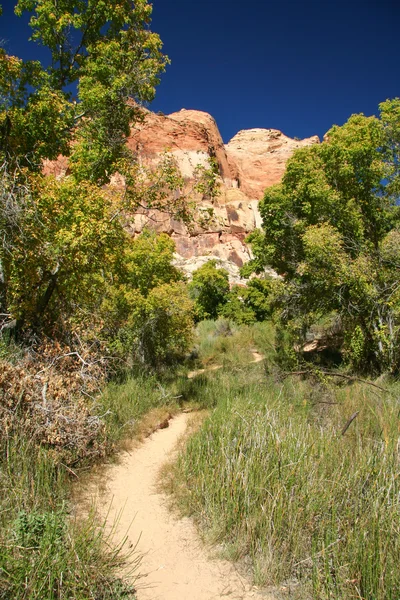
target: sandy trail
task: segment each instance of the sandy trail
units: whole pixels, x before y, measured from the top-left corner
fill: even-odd
[[[214,371],[223,368],[223,365],[212,365],[212,366],[192,371],[191,371],[187,374],[188,379],[192,379],[198,376],[199,375],[209,371]],[[250,353],[252,353],[253,359],[250,363],[251,364],[260,362],[264,360],[265,356],[254,350]]]
[[[106,484],[107,491],[101,494],[101,506],[106,510],[112,504],[108,519],[111,524],[116,516],[122,511],[116,533],[116,541],[123,539],[129,528],[128,539],[132,544],[137,544],[137,550],[144,555],[139,570],[142,576],[136,583],[138,600],[213,600],[221,598],[229,598],[233,600],[243,600],[273,597],[263,595],[239,574],[230,562],[210,558],[206,549],[199,539],[192,521],[187,518],[179,519],[168,511],[166,496],[157,492],[156,485],[160,467],[170,458],[178,440],[185,431],[190,415],[181,414],[170,421],[170,426],[154,433],[140,447],[122,455],[120,464],[110,467]]]

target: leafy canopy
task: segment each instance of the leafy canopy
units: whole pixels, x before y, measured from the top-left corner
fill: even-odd
[[[193,304],[189,299],[187,287],[183,282],[183,276],[173,265],[174,242],[165,234],[157,235],[153,232],[145,230],[141,235],[127,243],[119,271],[106,288],[100,311],[103,325],[101,334],[110,344],[114,352],[124,356],[128,356],[154,366],[179,358],[186,352],[192,340],[193,328]]]
[[[148,27],[151,19],[152,7],[146,0],[111,0],[107,1],[89,0],[18,0],[15,10],[17,16],[29,10],[33,40],[49,49],[51,60],[47,68],[36,61],[23,61],[0,50],[0,109],[1,151],[8,159],[39,168],[42,158],[55,159],[59,153],[66,154],[71,153],[71,167],[75,168],[77,177],[100,183],[107,181],[114,170],[116,161],[124,155],[124,141],[129,132],[130,123],[140,117],[136,103],[153,100],[156,86],[168,60],[161,52],[161,41],[158,35],[151,32]],[[77,100],[72,100],[74,85],[77,89]]]
[[[210,260],[195,271],[194,271],[192,280],[189,284],[189,293],[195,305],[196,317],[198,320],[209,319],[216,319],[220,308],[226,303],[229,290],[229,277],[228,273],[225,269],[217,268],[217,260]]]
[[[153,364],[184,352],[192,336],[192,307],[180,274],[171,264],[175,244],[167,237],[144,232],[135,242],[126,235],[122,217],[138,208],[166,207],[187,221],[188,211],[182,198],[178,207],[169,201],[173,190],[183,191],[183,182],[174,162],[166,157],[157,170],[143,170],[125,144],[131,125],[142,118],[139,103],[152,101],[159,78],[169,61],[161,52],[161,39],[149,29],[152,7],[146,0],[18,0],[15,13],[30,12],[31,39],[49,50],[49,65],[43,65],[36,61],[24,61],[0,49],[0,277],[0,302],[3,321],[15,322],[17,331],[32,329],[66,337],[69,343],[76,333],[79,339],[107,345],[123,357],[132,356]],[[61,181],[43,174],[43,165],[61,154],[68,158],[68,173]],[[126,185],[121,187],[104,186],[117,171],[124,176]]]
[[[281,184],[268,189],[260,205],[264,232],[253,234],[255,258],[251,267],[260,272],[267,263],[283,276],[285,284],[280,303],[280,319],[294,330],[301,343],[310,324],[330,314],[339,315],[342,324],[344,339],[343,349],[355,367],[397,370],[399,366],[400,354],[398,350],[400,332],[398,286],[399,250],[398,246],[400,174],[399,151],[400,145],[400,100],[396,99],[380,104],[380,118],[354,114],[343,127],[334,126],[327,134],[324,143],[298,150],[289,161]]]

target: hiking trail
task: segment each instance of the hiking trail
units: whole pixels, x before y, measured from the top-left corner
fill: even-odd
[[[233,600],[273,600],[273,596],[261,592],[241,575],[230,562],[210,557],[210,551],[199,538],[193,523],[190,518],[179,518],[169,511],[167,496],[157,490],[157,485],[160,468],[171,459],[171,453],[176,449],[177,443],[186,430],[190,415],[182,413],[171,420],[167,428],[157,430],[137,448],[121,454],[119,464],[111,465],[106,471],[106,491],[96,490],[99,508],[104,515],[108,512],[107,521],[110,526],[118,519],[113,541],[119,542],[127,535],[128,541],[143,556],[138,570],[140,577],[135,583],[138,600],[215,600],[225,598]]]

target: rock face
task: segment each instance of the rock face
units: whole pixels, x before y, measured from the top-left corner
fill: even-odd
[[[285,170],[286,163],[296,149],[314,144],[319,142],[319,138],[315,136],[302,140],[294,140],[286,136],[278,130],[272,129],[252,129],[241,131],[233,137],[226,146],[228,161],[239,182],[240,188],[249,198],[261,199],[265,189],[280,182]]]
[[[211,202],[208,198],[196,198],[198,216],[212,209],[213,217],[204,227],[200,218],[190,232],[183,224],[171,219],[169,215],[154,212],[150,215],[137,215],[131,225],[133,232],[138,233],[145,225],[170,234],[176,243],[177,262],[189,275],[209,258],[217,258],[230,274],[231,281],[238,280],[239,268],[250,259],[250,250],[244,243],[245,236],[256,227],[261,226],[258,204],[266,188],[280,181],[284,173],[286,162],[297,148],[320,142],[317,136],[302,140],[294,140],[274,129],[255,129],[240,131],[228,144],[224,145],[215,120],[205,112],[184,109],[166,116],[146,111],[144,122],[133,127],[128,142],[129,148],[138,154],[145,163],[155,164],[162,154],[166,151],[174,156],[182,174],[189,182],[194,176],[194,171],[197,165],[208,167],[210,157],[217,161],[220,178],[220,195]]]
[[[137,124],[131,131],[131,135],[128,141],[128,147],[132,150],[139,153],[145,160],[153,159],[166,151],[172,154],[178,162],[183,176],[189,178],[193,177],[194,168],[199,164],[204,166],[208,166],[208,159],[213,155],[217,160],[222,178],[229,180],[230,176],[230,170],[224,145],[215,121],[208,113],[184,109],[168,116],[161,116],[146,110],[143,124]]]
[[[127,145],[145,166],[156,166],[166,152],[173,156],[188,187],[194,180],[196,166],[209,167],[210,157],[217,163],[219,174],[219,194],[214,200],[198,193],[193,196],[196,203],[195,222],[190,229],[167,213],[142,210],[128,218],[127,227],[134,236],[147,227],[170,234],[176,243],[177,264],[190,275],[197,266],[214,257],[229,271],[232,282],[238,280],[240,267],[251,257],[249,248],[243,242],[248,233],[261,225],[258,203],[267,187],[279,182],[284,174],[286,162],[297,148],[319,143],[317,136],[302,140],[292,140],[276,129],[255,129],[240,131],[225,146],[215,121],[208,113],[183,109],[167,116],[144,110],[144,121],[132,126]],[[68,175],[68,162],[63,156],[56,161],[48,162],[44,165],[45,172],[60,177]],[[124,183],[121,177],[116,176],[113,184],[119,187]],[[204,218],[212,214],[212,218]]]

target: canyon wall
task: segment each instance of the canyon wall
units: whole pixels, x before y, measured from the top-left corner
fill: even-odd
[[[146,225],[160,231],[164,231],[171,235],[176,245],[177,263],[189,273],[211,258],[217,258],[229,272],[232,281],[237,280],[239,268],[250,258],[250,250],[243,242],[248,233],[261,224],[258,203],[267,187],[280,182],[284,172],[286,163],[295,149],[320,142],[317,136],[301,140],[292,140],[276,129],[251,129],[238,132],[228,144],[224,144],[215,121],[209,114],[200,111],[183,109],[167,116],[146,111],[143,123],[137,124],[132,128],[128,143],[129,148],[140,156],[143,161],[152,164],[156,163],[165,151],[173,155],[183,176],[188,181],[194,178],[194,171],[197,165],[208,166],[210,157],[218,164],[220,194],[213,200],[196,196],[198,213],[212,209],[214,217],[207,225],[199,225],[200,218],[191,230],[168,215],[152,211],[152,215],[138,214],[130,223],[131,231],[137,233]]]
[[[240,131],[225,145],[213,117],[205,112],[183,109],[170,115],[156,114],[143,108],[144,120],[132,126],[127,144],[143,164],[151,167],[160,162],[165,152],[173,156],[187,185],[194,181],[196,166],[209,167],[209,158],[214,159],[219,175],[217,181],[219,193],[216,198],[211,199],[199,193],[194,194],[196,208],[194,224],[189,228],[169,214],[154,210],[148,211],[141,209],[134,215],[128,215],[127,227],[133,235],[139,233],[145,226],[170,235],[176,243],[177,264],[189,274],[210,258],[217,258],[228,271],[232,282],[239,280],[239,269],[250,257],[250,249],[243,243],[247,234],[262,224],[257,206],[266,188],[279,182],[284,174],[286,162],[297,148],[311,145],[320,142],[317,136],[301,140],[294,140],[275,129],[253,129]],[[56,161],[45,165],[45,172],[63,177],[68,171],[68,162],[63,156]],[[113,183],[119,186],[123,184],[117,176]],[[212,219],[203,219],[202,215],[208,216],[212,213]]]

